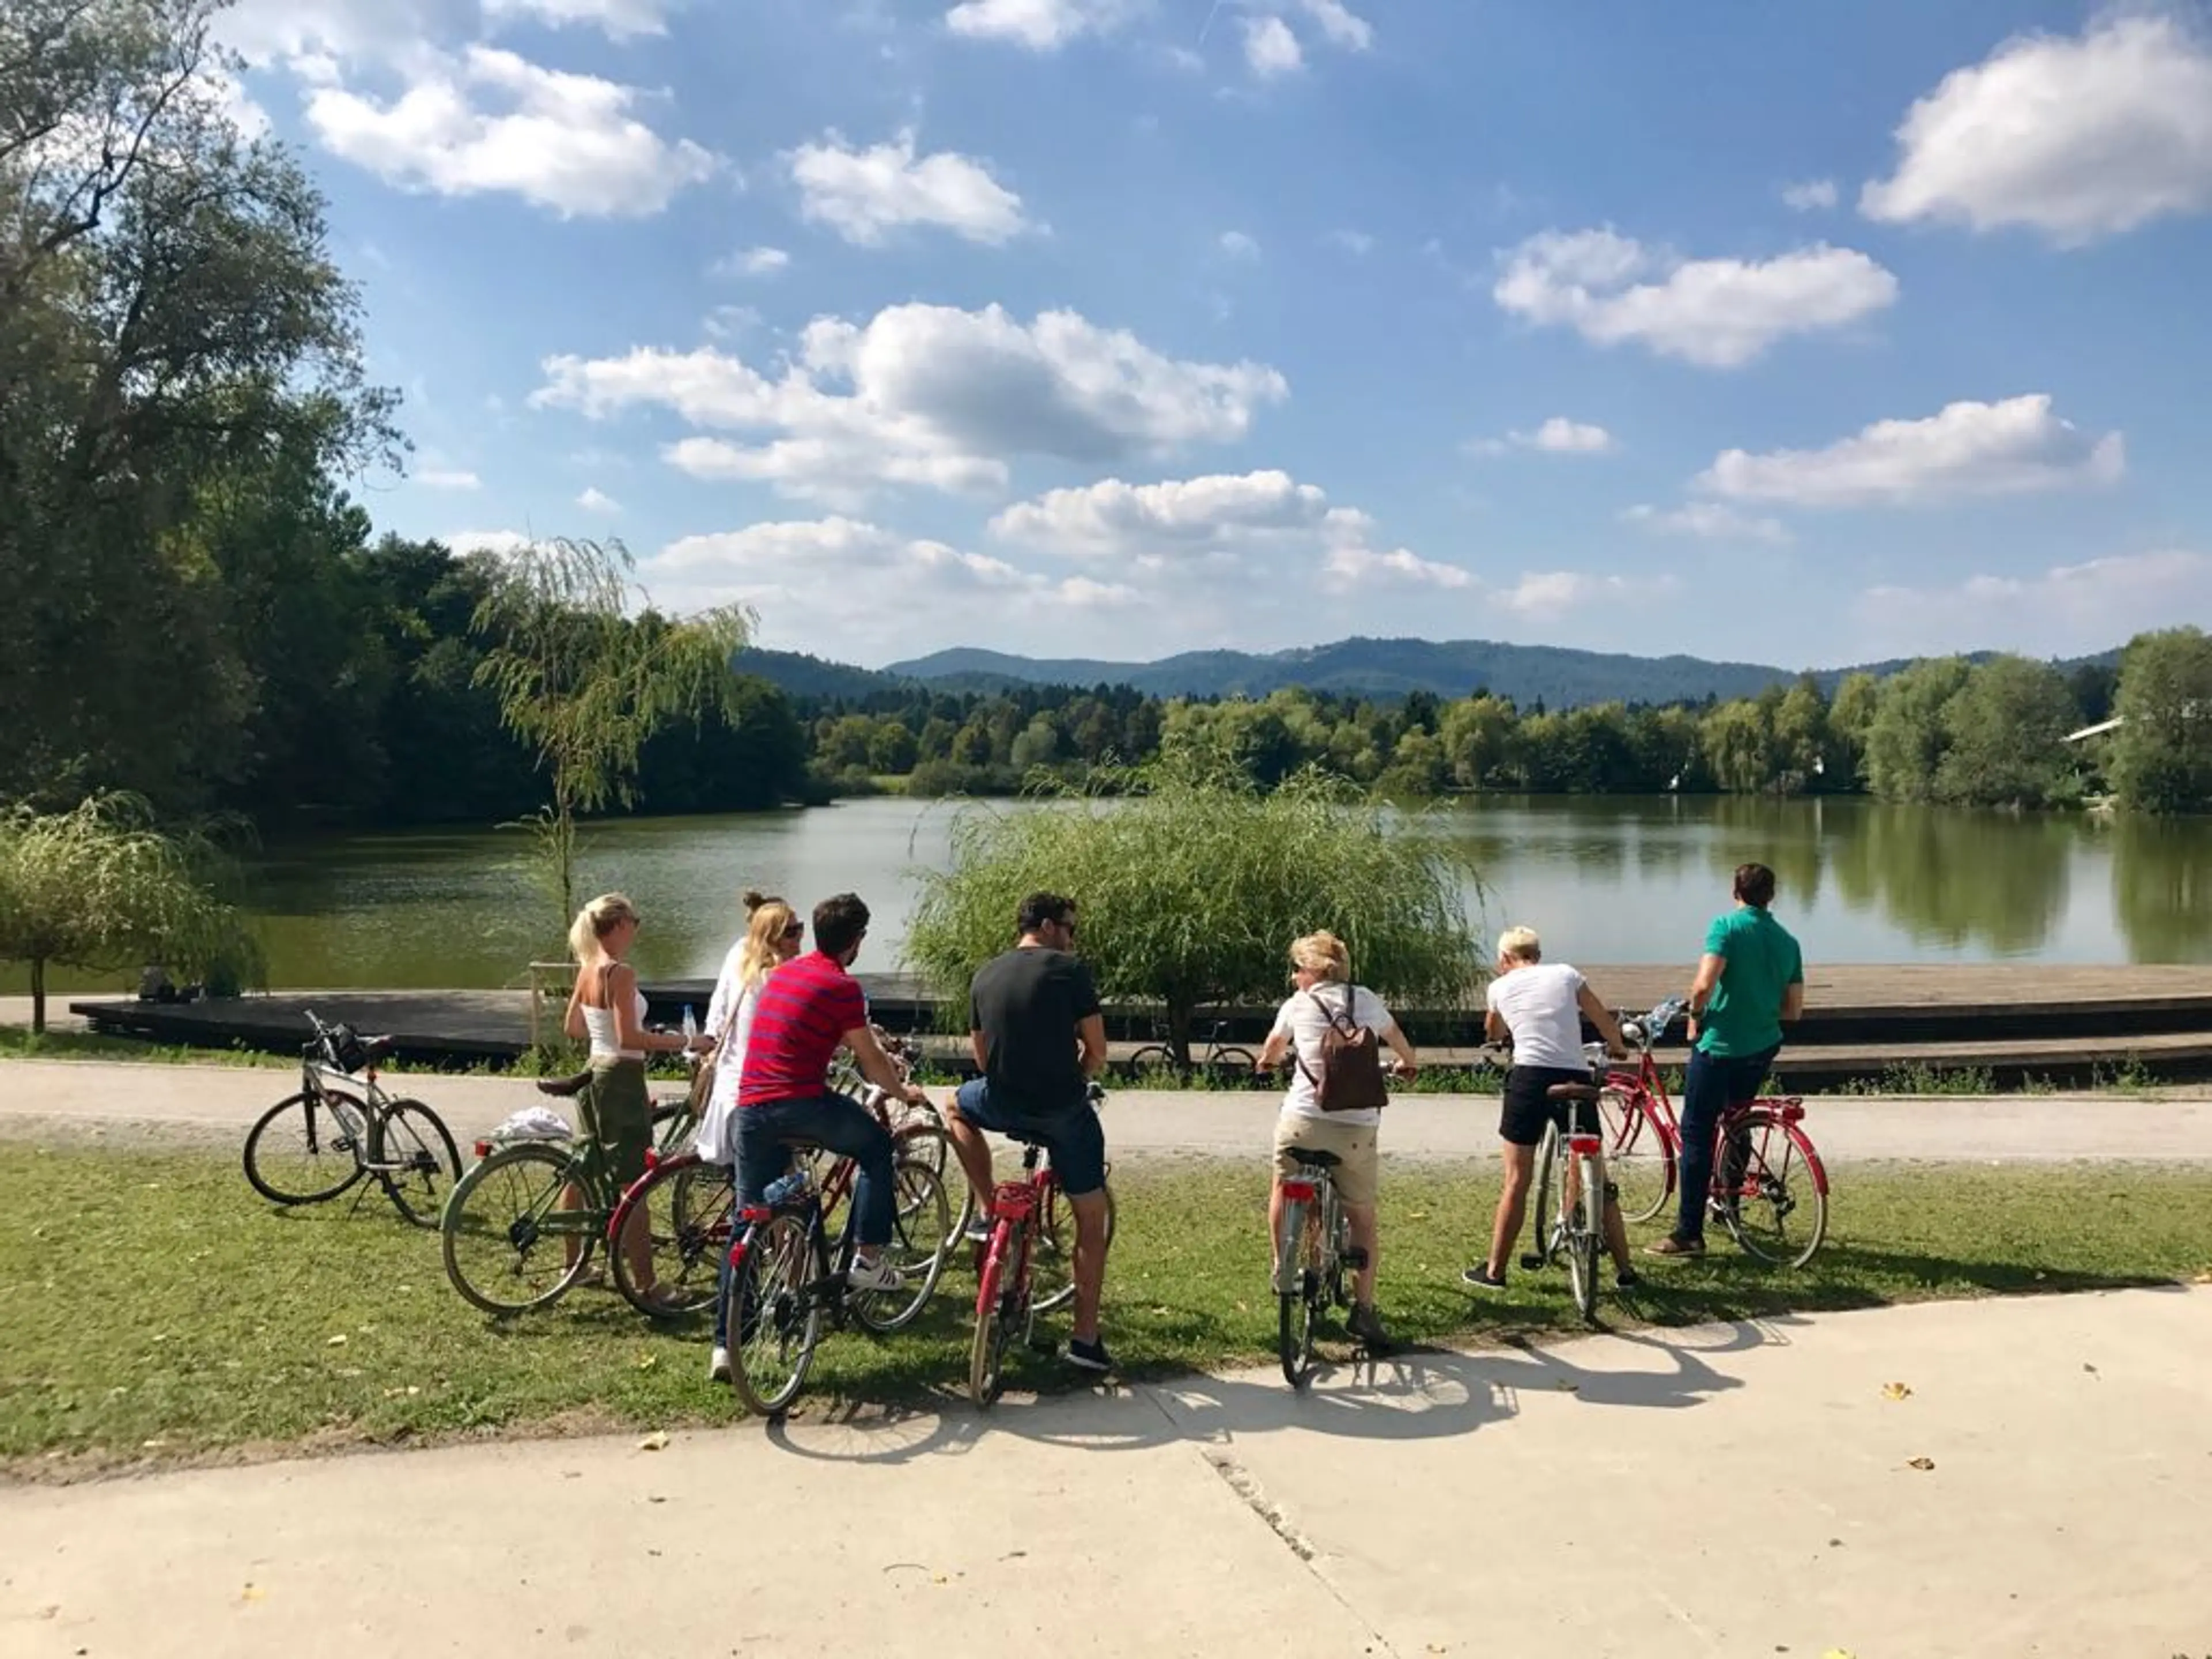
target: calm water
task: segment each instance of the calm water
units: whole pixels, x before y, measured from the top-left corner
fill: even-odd
[[[2212,962],[2212,823],[2038,817],[1844,801],[1545,798],[1465,803],[1449,818],[1484,869],[1490,890],[1477,901],[1486,929],[1522,921],[1540,927],[1553,953],[1595,964],[1683,960],[1693,956],[1709,917],[1726,903],[1732,866],[1753,857],[1773,866],[1781,883],[1777,910],[1803,939],[1809,957],[1831,962],[2043,960],[2055,963]],[[558,951],[553,906],[523,861],[520,836],[490,830],[356,837],[273,850],[258,867],[253,889],[275,987],[490,987],[522,982],[525,963]],[[634,821],[591,830],[579,892],[620,886],[639,902],[647,918],[635,957],[647,976],[710,975],[738,927],[735,893],[750,884],[806,905],[843,887],[859,890],[877,913],[860,968],[893,968],[913,896],[909,872],[944,862],[953,807],[884,799],[771,815]]]

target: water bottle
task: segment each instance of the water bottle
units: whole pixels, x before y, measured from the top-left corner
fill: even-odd
[[[681,1029],[685,1048],[688,1051],[694,1044],[699,1030],[692,1006],[687,1004],[684,1006]]]
[[[808,1171],[803,1168],[795,1168],[769,1184],[763,1192],[763,1201],[770,1209],[781,1209],[796,1204],[806,1196],[810,1189]]]

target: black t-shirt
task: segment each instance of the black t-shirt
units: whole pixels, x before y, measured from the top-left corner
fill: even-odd
[[[983,1032],[987,1076],[994,1095],[1001,1097],[1009,1108],[1034,1115],[1055,1115],[1083,1103],[1086,1082],[1079,1061],[1077,1025],[1101,1009],[1091,972],[1083,962],[1070,954],[1041,947],[1012,949],[988,963],[977,972],[971,986],[970,1030]]]

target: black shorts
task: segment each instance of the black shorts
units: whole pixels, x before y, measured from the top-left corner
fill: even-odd
[[[1589,1084],[1594,1079],[1587,1068],[1560,1069],[1516,1066],[1510,1069],[1504,1083],[1499,1133],[1503,1139],[1517,1146],[1534,1147],[1541,1142],[1546,1127],[1556,1123],[1563,1133],[1600,1133],[1595,1101],[1554,1101],[1548,1097],[1548,1089],[1558,1084]],[[1568,1106],[1576,1108],[1573,1129],[1569,1128]]]

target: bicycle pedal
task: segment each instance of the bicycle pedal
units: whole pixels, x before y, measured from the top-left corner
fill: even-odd
[[[1534,1253],[1525,1253],[1520,1258],[1520,1267],[1526,1271],[1540,1271],[1547,1265],[1547,1259],[1544,1255]]]
[[[1352,1245],[1340,1253],[1340,1261],[1346,1268],[1352,1270],[1364,1269],[1367,1264],[1367,1252],[1362,1248]]]

